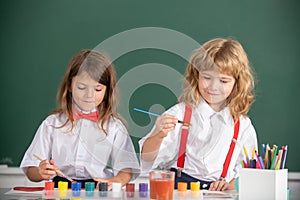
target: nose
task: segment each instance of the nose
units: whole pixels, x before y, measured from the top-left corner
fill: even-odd
[[[94,89],[93,88],[89,88],[86,93],[86,95],[89,99],[90,98],[94,97]]]
[[[213,79],[210,83],[209,88],[212,90],[217,90],[219,87],[219,81],[215,79]]]

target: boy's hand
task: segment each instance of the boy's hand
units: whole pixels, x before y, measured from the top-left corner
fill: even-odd
[[[209,190],[212,191],[220,191],[229,190],[233,190],[235,189],[233,185],[232,184],[227,182],[223,180],[220,180],[216,181],[212,183],[211,184]]]
[[[178,121],[178,119],[171,115],[165,114],[158,117],[157,118],[155,124],[155,130],[153,132],[154,134],[158,134],[161,137],[166,137],[168,133],[169,132],[175,129],[176,124]]]

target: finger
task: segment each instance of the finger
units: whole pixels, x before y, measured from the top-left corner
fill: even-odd
[[[52,165],[54,165],[54,160],[52,159],[48,162]]]
[[[94,178],[92,179],[98,182],[109,182],[105,179],[99,178]]]
[[[219,183],[216,189],[217,191],[221,191],[224,186],[224,185],[227,183],[223,181],[219,181]]]
[[[169,115],[164,115],[163,114],[162,119],[164,122],[165,123],[177,123],[178,119],[176,117]]]
[[[53,169],[53,170],[57,169],[57,166],[56,166],[51,163],[55,163],[47,160],[43,160],[45,161],[40,162],[39,167],[41,167],[43,169]]]
[[[176,119],[176,117],[172,115],[168,114],[164,114],[160,116],[173,119]]]
[[[45,180],[50,180],[52,176],[48,175],[42,175],[42,179]]]
[[[56,175],[56,172],[52,170],[40,170],[39,173],[41,176],[43,180],[47,180],[51,179],[52,176]]]
[[[110,181],[108,181],[108,191],[112,190],[112,182]]]
[[[163,129],[170,129],[175,128],[176,124],[172,123],[168,123],[163,125]]]
[[[165,130],[163,131],[167,133],[172,131],[176,128],[174,127],[170,127],[172,128],[168,128],[164,129]]]
[[[157,118],[158,125],[159,124],[166,124],[171,123],[176,124],[178,120],[176,117],[169,115],[163,115]]]
[[[214,182],[210,185],[210,186],[209,190],[214,191],[216,191],[217,188],[219,183],[218,181]]]
[[[220,191],[223,191],[228,189],[229,187],[229,183],[225,182],[224,183],[220,189]]]

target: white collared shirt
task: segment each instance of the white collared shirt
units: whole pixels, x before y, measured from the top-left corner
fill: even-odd
[[[186,154],[183,172],[201,180],[208,181],[215,181],[219,179],[223,169],[223,165],[229,149],[234,133],[234,122],[232,117],[228,108],[223,109],[219,112],[216,112],[203,100],[200,105],[192,111],[191,122],[192,126],[189,129],[188,140],[186,146]],[[180,137],[182,124],[177,123],[175,130],[171,131],[163,140],[158,154],[156,158],[153,162],[146,162],[141,159],[141,167],[143,172],[147,172],[158,167],[167,169],[172,168],[177,168],[177,156],[179,149]],[[226,178],[228,182],[234,178],[236,178],[241,167],[241,161],[243,160],[244,156],[243,146],[245,145],[248,151],[252,152],[253,148],[257,146],[257,138],[255,130],[248,117],[240,117],[240,127],[237,141],[231,160]],[[180,120],[183,120],[185,111],[185,103],[180,103],[168,109],[165,113],[175,116]],[[144,142],[151,134],[152,131],[139,141],[140,149],[141,150]]]
[[[27,167],[32,166],[38,166],[40,161],[33,156],[33,153],[44,159],[54,159],[55,165],[66,175],[74,179],[88,179],[96,177],[101,178],[110,178],[118,174],[119,171],[126,168],[131,168],[133,173],[133,179],[139,175],[139,165],[132,141],[126,129],[120,120],[111,118],[106,125],[108,134],[106,135],[99,127],[96,123],[86,119],[81,119],[75,122],[75,127],[71,130],[71,125],[70,121],[64,128],[55,128],[62,126],[66,120],[64,113],[60,115],[56,114],[47,117],[42,123],[37,131],[35,136],[24,156],[20,166],[26,174]]]

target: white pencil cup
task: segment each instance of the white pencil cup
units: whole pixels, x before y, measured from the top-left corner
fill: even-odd
[[[259,200],[287,200],[287,187],[288,169],[275,170],[255,169],[248,168],[244,168],[240,171],[239,184],[239,200],[254,200],[252,199]]]

